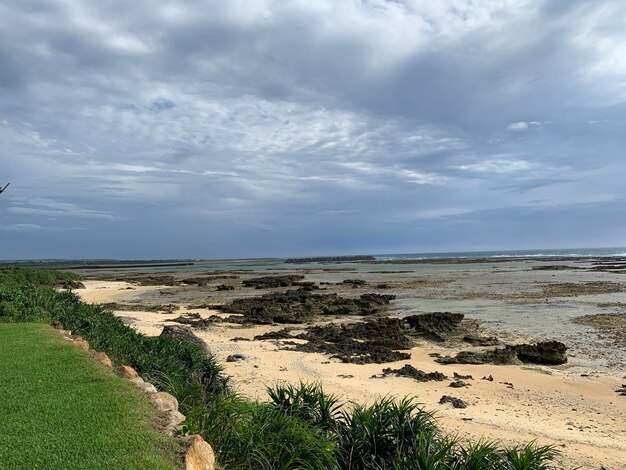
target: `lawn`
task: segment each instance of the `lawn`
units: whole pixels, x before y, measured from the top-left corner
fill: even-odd
[[[146,397],[131,384],[117,377],[112,371],[101,366],[87,353],[66,341],[50,326],[39,324],[0,324],[0,467],[8,469],[125,469],[180,469],[176,446],[173,440],[156,431],[154,425],[158,419],[157,411],[153,408]]]

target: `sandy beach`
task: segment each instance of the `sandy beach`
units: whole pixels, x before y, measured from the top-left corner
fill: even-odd
[[[508,444],[523,443],[535,439],[542,444],[555,444],[563,454],[561,461],[565,468],[626,469],[626,398],[615,392],[626,379],[620,349],[587,325],[576,325],[570,318],[604,309],[587,306],[610,302],[619,310],[626,297],[622,288],[609,288],[619,275],[603,273],[582,273],[575,270],[539,271],[500,264],[489,269],[433,267],[426,277],[420,271],[420,280],[385,266],[380,274],[370,271],[301,271],[309,282],[329,282],[328,289],[349,277],[365,279],[368,283],[385,279],[398,297],[388,312],[390,316],[401,314],[415,301],[420,301],[421,311],[437,310],[468,311],[467,301],[475,306],[473,315],[489,333],[495,333],[508,342],[556,336],[570,345],[568,363],[556,366],[535,365],[443,364],[435,362],[434,355],[452,355],[463,347],[422,340],[410,350],[411,359],[381,364],[361,364],[345,363],[327,354],[286,350],[283,340],[252,340],[256,336],[283,329],[285,325],[264,325],[213,323],[203,328],[194,328],[194,333],[205,340],[238,391],[252,398],[265,400],[265,388],[277,382],[320,381],[326,391],[356,402],[371,402],[382,395],[413,396],[427,409],[435,412],[443,429],[461,439],[502,440]],[[201,319],[226,313],[198,304],[198,299],[210,297],[212,303],[223,303],[225,298],[250,297],[260,293],[247,289],[217,290],[216,285],[235,284],[254,273],[215,276],[205,286],[175,283],[144,285],[134,280],[85,280],[85,289],[75,291],[87,302],[133,305],[114,312],[146,335],[159,335],[164,325],[177,324],[174,319],[191,314]],[[440,371],[451,379],[443,381],[418,382],[410,378],[381,374],[384,368],[398,369],[406,364],[427,372]],[[539,303],[560,313],[550,319],[520,321],[519,316],[530,315]],[[439,402],[443,395],[451,395],[466,402],[468,406],[462,410]],[[449,386],[455,373],[466,378],[464,387],[453,388]],[[501,319],[511,310],[519,317],[509,322],[493,320],[499,308]],[[565,289],[581,284],[583,291],[571,296]],[[289,325],[295,335],[311,325]],[[234,354],[243,355],[243,360],[227,363],[227,357]],[[339,318],[324,320],[338,323],[355,319]],[[522,289],[519,280],[523,278],[530,288]],[[170,311],[158,309],[159,304],[168,304]],[[590,282],[608,282],[591,288]],[[552,331],[546,326],[551,321]]]

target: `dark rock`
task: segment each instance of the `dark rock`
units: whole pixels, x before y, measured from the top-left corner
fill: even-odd
[[[206,343],[202,339],[195,335],[189,327],[176,325],[166,325],[159,336],[166,336],[174,338],[183,341],[192,343],[200,347],[203,352],[207,355],[210,355],[210,351]]]
[[[352,315],[367,316],[383,311],[389,302],[396,297],[377,294],[364,294],[359,298],[346,298],[340,297],[335,294],[314,294],[309,292],[295,291],[289,291],[282,293],[272,293],[257,297],[237,299],[219,307],[222,311],[243,314],[243,322],[261,324],[284,323],[304,323],[311,320],[320,315]]]
[[[256,289],[286,287],[293,286],[305,277],[301,275],[293,275],[272,276],[265,276],[248,279],[243,281],[243,285],[246,287],[253,287]]]
[[[500,344],[499,340],[495,337],[482,337],[469,335],[463,336],[463,341],[476,346],[494,346]]]
[[[187,278],[182,280],[181,283],[187,285],[205,286],[211,282],[211,279],[204,277],[193,277],[191,278]]]
[[[81,282],[73,280],[68,280],[70,281],[64,281],[61,286],[64,289],[73,289],[71,290],[78,289],[85,289],[85,285]]]
[[[455,357],[447,356],[436,358],[435,361],[442,364],[473,364],[475,365],[488,363],[495,364],[518,364],[517,355],[516,351],[504,348],[505,349],[499,349],[497,348],[491,351],[480,352],[466,351],[461,351]]]
[[[458,398],[446,395],[443,395],[438,403],[443,404],[450,403],[452,404],[454,408],[465,408],[467,407],[467,403],[462,400]]]
[[[449,387],[455,388],[459,388],[468,387],[471,385],[462,380],[458,380],[458,379],[449,384]]]
[[[191,327],[199,329],[203,329],[207,328],[214,323],[221,322],[225,320],[215,315],[213,315],[205,319],[202,318],[200,314],[196,313],[189,313],[191,314],[182,315],[176,318],[169,320],[164,320],[182,324],[187,325]]]
[[[566,348],[565,344],[555,341],[532,344],[524,344],[512,346],[508,345],[503,348],[480,352],[466,351],[461,351],[454,357],[447,356],[436,359],[436,362],[444,364],[482,364],[486,363],[497,364],[516,364],[520,362],[527,363],[553,365],[567,363]]]
[[[359,279],[347,279],[340,283],[341,284],[346,284],[350,285],[354,288],[359,287],[366,285],[366,281]]]
[[[556,341],[549,341],[547,342],[541,342],[534,344],[524,344],[512,346],[517,353],[518,359],[524,363],[528,363],[552,365],[557,365],[567,363],[567,354],[566,356],[567,347],[564,343]]]
[[[399,369],[395,369],[387,368],[382,371],[384,375],[389,375],[393,374],[397,376],[413,378],[415,380],[419,382],[438,381],[443,381],[448,379],[448,377],[442,373],[437,371],[433,372],[427,373],[412,366],[408,364]]]
[[[229,355],[226,359],[226,362],[236,362],[243,361],[247,358],[244,355],[240,354],[231,354],[233,355]]]
[[[305,352],[315,352],[329,354],[345,362],[360,364],[390,362],[409,359],[410,354],[393,350],[397,347],[402,349],[409,341],[407,337],[396,336],[395,332],[400,332],[397,322],[394,329],[392,319],[380,319],[384,321],[368,322],[361,324],[340,325],[332,324],[312,327],[296,338],[307,340],[305,344],[293,343],[294,350]],[[390,337],[385,335],[386,328],[391,331]]]
[[[273,331],[260,335],[254,336],[254,340],[274,340],[289,339],[293,337],[288,329],[282,329],[277,331]]]
[[[408,316],[403,318],[410,328],[415,330],[415,332],[439,341],[445,340],[447,335],[457,333],[464,317],[464,314],[445,312],[430,313]]]
[[[455,372],[454,372],[453,376],[455,379],[462,380],[474,380],[472,375],[462,375]]]
[[[227,291],[234,290],[234,286],[230,285],[222,284],[216,286],[218,292],[219,291]]]
[[[484,376],[480,379],[483,380],[484,380],[488,381],[493,382],[494,379],[493,379],[492,375],[488,375],[490,376]]]

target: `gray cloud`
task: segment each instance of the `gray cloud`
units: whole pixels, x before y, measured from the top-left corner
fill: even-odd
[[[626,231],[612,219],[624,207],[625,141],[626,5],[616,0],[559,2],[503,1],[327,1],[296,3],[266,0],[219,2],[71,2],[8,1],[0,7],[0,182],[14,182],[0,199],[1,257],[219,257],[313,253],[529,247],[550,244],[621,244]]]

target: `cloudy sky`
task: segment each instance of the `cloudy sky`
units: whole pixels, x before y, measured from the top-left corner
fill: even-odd
[[[12,182],[0,199],[0,258],[216,258],[358,253],[384,253],[626,245],[626,2],[619,0],[375,0],[83,1],[5,0],[0,3],[0,184]]]

